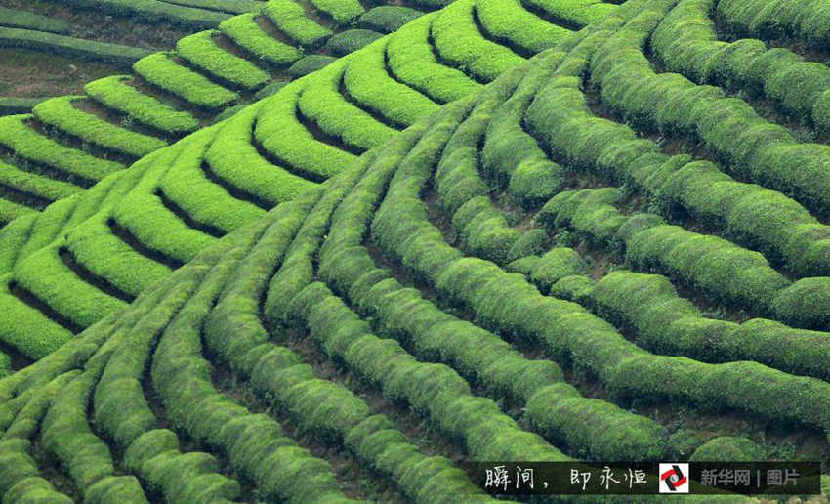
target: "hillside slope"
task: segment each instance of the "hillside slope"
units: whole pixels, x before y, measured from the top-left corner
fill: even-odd
[[[198,131],[172,146],[152,151],[126,170],[115,170],[86,192],[62,199],[41,213],[22,216],[0,231],[0,306],[13,315],[0,321],[0,340],[32,358],[42,357],[105,315],[122,308],[146,288],[196,256],[205,247],[245,223],[253,221],[274,206],[344,170],[364,151],[382,144],[419,118],[436,110],[439,105],[474,93],[494,77],[526,60],[515,51],[482,35],[473,14],[492,8],[511,8],[509,0],[463,0],[435,13],[425,15],[360,50],[282,88],[270,98],[244,108],[226,120]],[[515,8],[512,15],[539,26],[531,41],[519,33],[511,44],[529,53],[553,45],[571,31]],[[26,129],[18,115],[0,119]],[[86,171],[96,169],[81,158],[76,165]],[[35,139],[26,139],[20,147],[35,150]],[[60,156],[60,162],[69,163],[70,155]]]
[[[495,68],[489,81],[439,108],[412,117],[399,132],[339,95],[337,79],[386,45],[391,69],[394,38],[383,39],[213,126],[146,157],[132,169],[112,176],[60,212],[50,209],[6,237],[20,237],[4,260],[14,265],[9,281],[45,290],[41,302],[70,307],[65,320],[85,329],[49,355],[0,381],[0,457],[16,470],[0,471],[0,490],[11,503],[39,496],[58,502],[425,502],[490,502],[459,468],[460,460],[705,460],[727,448],[733,459],[829,459],[830,407],[826,206],[818,189],[827,178],[827,145],[796,140],[795,109],[776,109],[773,89],[742,99],[728,92],[745,87],[747,80],[731,79],[724,89],[701,83],[710,77],[668,71],[670,32],[704,2],[700,0],[630,0],[606,17],[565,38],[554,48],[508,68],[493,47],[463,65],[470,71]],[[216,144],[218,157],[270,153],[309,187],[260,206],[255,198],[216,199],[217,189],[196,177]],[[125,299],[97,273],[95,304],[67,280],[93,276],[65,259],[69,244],[112,236],[158,241],[142,250],[168,269],[126,267],[132,251],[95,245],[91,250],[121,250],[98,263],[146,284]],[[309,137],[291,137],[298,111],[354,152]],[[290,139],[341,154],[310,158],[303,178],[294,172],[312,147],[294,153]],[[760,502],[744,496],[688,496],[683,502]],[[440,17],[424,16],[395,34],[425,33],[419,21],[438,29]],[[799,125],[821,140],[821,121],[813,118]],[[262,181],[252,191],[276,190],[295,186]],[[459,0],[442,12],[467,12],[473,4]],[[365,133],[374,124],[395,130],[389,136]],[[167,191],[193,198],[168,205]],[[204,221],[175,208],[209,212]],[[36,312],[59,321],[55,307]],[[201,187],[212,188],[211,197],[198,201]]]

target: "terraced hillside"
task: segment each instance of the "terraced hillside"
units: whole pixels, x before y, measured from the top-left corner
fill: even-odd
[[[435,13],[425,15],[360,50],[282,88],[269,99],[247,106],[225,121],[203,129],[168,148],[114,131],[115,127],[100,120],[86,129],[82,112],[71,108],[72,98],[55,99],[36,106],[34,113],[41,120],[93,136],[134,156],[146,154],[127,171],[85,153],[68,152],[64,146],[44,145],[20,115],[1,118],[7,138],[26,131],[13,145],[17,153],[71,167],[76,185],[93,188],[51,205],[42,213],[29,212],[1,230],[0,305],[14,315],[0,321],[0,340],[32,358],[42,357],[105,315],[122,308],[146,288],[196,256],[206,245],[352,165],[362,152],[385,143],[404,128],[448,102],[473,94],[502,72],[525,61],[523,56],[555,44],[571,31],[518,8],[513,10],[523,23],[535,22],[534,38],[503,33],[503,44],[480,31],[475,12],[480,12],[494,33],[500,28],[487,15],[501,7],[510,11],[510,0],[463,0]],[[36,195],[41,188],[55,199],[78,192],[76,186],[44,176],[28,176],[11,163],[4,164],[13,179]],[[247,79],[257,76],[240,68],[231,74]],[[152,64],[176,65],[163,54]],[[207,88],[202,95],[211,100],[222,96]],[[145,106],[141,100],[133,98],[125,102],[137,107]],[[95,96],[101,80],[87,86]],[[105,82],[124,87],[116,77]],[[181,86],[186,80],[174,77],[171,82]],[[37,338],[32,338],[31,327],[39,327]],[[209,50],[194,50],[195,56]]]
[[[828,461],[830,424],[828,230],[828,89],[823,11],[806,1],[786,5],[769,0],[634,0],[621,4],[460,0],[424,16],[168,147],[158,148],[86,190],[12,222],[0,232],[0,258],[6,290],[0,298],[0,337],[17,362],[0,387],[0,490],[5,502],[297,502],[490,502],[459,467],[460,460],[640,460],[795,459]],[[761,502],[743,496],[689,496],[688,502]]]
[[[433,9],[441,5],[422,1],[413,8],[387,4],[367,9],[354,0],[343,0],[303,4],[288,0],[271,0],[257,12],[223,18],[218,27],[181,38],[173,52],[157,52],[141,57],[147,51],[129,52],[135,73],[109,76],[86,84],[85,95],[54,98],[35,104],[32,113],[0,117],[0,226],[33,211],[38,211],[56,200],[91,187],[109,174],[124,169],[141,157],[238,110],[241,106],[273,93],[288,80],[302,76],[376,40],[423,14],[422,10]],[[439,103],[458,98],[522,59],[551,46],[573,29],[616,7],[605,3],[574,10],[586,13],[575,18],[555,6],[528,6],[535,14],[520,7],[513,14],[510,7],[519,3],[490,0],[475,8],[472,3],[434,15],[396,38],[398,50],[375,49],[371,66],[377,71],[383,71],[390,53],[397,53],[389,74]],[[439,69],[437,76],[427,76],[408,62],[399,77],[393,68],[410,59],[405,44],[418,42],[418,61],[438,63],[456,70]],[[412,112],[394,110],[383,121],[400,128],[412,120]],[[537,34],[510,33],[510,22],[527,22]],[[416,98],[409,108],[429,113],[429,105]],[[475,61],[489,46],[497,49],[480,64]],[[449,79],[443,88],[427,83],[427,79]],[[8,110],[25,110],[27,105],[15,99]],[[472,46],[463,48],[455,45],[462,40],[472,41]],[[432,26],[435,20],[440,26],[434,36]],[[366,83],[357,94],[370,92]],[[348,81],[357,81],[356,69]]]

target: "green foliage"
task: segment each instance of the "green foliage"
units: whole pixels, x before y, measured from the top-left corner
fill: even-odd
[[[73,182],[73,176],[88,181],[97,181],[109,174],[124,168],[120,163],[98,158],[80,150],[62,145],[28,127],[25,122],[31,116],[25,115],[13,115],[0,118],[0,144],[14,151],[24,158],[48,165],[64,173],[69,181]]]
[[[325,48],[336,56],[344,56],[362,48],[380,38],[384,35],[373,30],[356,28],[343,31],[336,34],[329,38],[326,43]]]
[[[257,22],[254,14],[243,14],[224,21],[218,26],[220,30],[238,45],[264,61],[277,65],[284,65],[292,63],[302,56],[301,51],[297,48],[277,40],[265,31]]]
[[[802,327],[821,329],[826,329],[830,320],[830,283],[828,277],[809,277],[800,279],[787,288],[778,293],[771,301],[772,310],[776,317],[790,324]]]
[[[678,227],[665,225],[651,228],[632,236],[627,242],[627,258],[635,266],[642,268],[662,267],[669,274],[678,276],[720,299],[754,310],[765,309],[780,290],[789,286],[790,282],[779,273],[772,269],[761,254],[739,247],[719,237],[691,232]]]
[[[81,327],[88,327],[105,316],[126,306],[124,302],[114,298],[80,279],[62,263],[57,246],[43,249],[31,255],[17,265],[15,272],[15,279],[30,292]]]
[[[219,108],[227,105],[239,97],[236,93],[212,82],[204,76],[181,65],[172,60],[169,54],[163,53],[155,53],[136,62],[133,66],[134,71],[149,82],[169,92],[181,97],[194,106],[213,108]]]
[[[283,33],[307,49],[312,50],[321,46],[332,33],[329,29],[322,26],[307,17],[304,8],[293,0],[269,0],[263,12]]]
[[[358,21],[358,25],[375,31],[386,33],[392,33],[396,31],[404,25],[423,15],[424,13],[415,9],[394,5],[382,5],[373,8],[361,15]]]
[[[689,458],[689,462],[712,462],[726,460],[738,462],[753,462],[764,461],[766,457],[763,449],[752,441],[746,438],[738,437],[721,436],[713,439],[703,444],[696,449]]]
[[[157,138],[125,129],[114,125],[74,106],[72,102],[83,98],[81,97],[67,96],[47,100],[33,107],[33,115],[43,123],[51,125],[66,133],[90,143],[138,157],[145,155],[154,150],[167,146],[167,142]]]
[[[218,46],[214,40],[214,36],[220,32],[216,30],[206,30],[179,39],[176,46],[177,55],[192,65],[224,81],[245,89],[251,90],[263,86],[270,78],[269,73],[250,62],[227,52]]]
[[[314,54],[304,57],[295,62],[287,69],[287,73],[294,78],[298,78],[312,73],[323,68],[328,65],[338,60],[330,56]]]
[[[596,22],[600,20],[609,14],[616,11],[617,5],[610,3],[605,3],[601,0],[532,0],[529,5],[543,10],[552,17],[558,20],[562,20],[567,23],[581,26]]]
[[[268,205],[272,206],[292,199],[316,184],[292,174],[281,167],[270,163],[260,155],[252,144],[252,132],[253,122],[259,109],[257,106],[250,106],[240,112],[223,127],[205,153],[204,157],[213,173],[234,187],[260,198]]]
[[[387,66],[396,79],[418,90],[440,104],[447,103],[472,94],[480,89],[481,85],[456,68],[449,67],[438,63],[429,40],[431,25],[436,18],[436,14],[424,16],[402,27],[391,37],[387,50]]]
[[[316,73],[313,80],[308,81],[298,101],[298,108],[304,116],[314,121],[326,134],[341,138],[345,144],[361,151],[378,146],[391,138],[397,131],[378,121],[365,111],[348,102],[338,89],[345,71],[345,65],[334,64]]]
[[[0,26],[0,47],[7,47],[22,48],[67,55],[89,60],[107,62],[122,65],[129,65],[146,56],[150,52],[145,49],[117,44],[88,40],[36,30]]]
[[[474,16],[476,5],[473,1],[459,0],[442,9],[433,22],[432,33],[437,53],[443,58],[456,65],[466,69],[477,79],[487,82],[491,81],[507,70],[522,63],[524,59],[508,48],[485,39],[476,27]],[[523,33],[532,33],[531,29]]]
[[[350,60],[343,77],[346,89],[351,97],[360,104],[378,112],[397,125],[410,126],[420,117],[427,116],[437,110],[437,105],[427,97],[407,86],[400,84],[389,75],[385,67],[385,55],[387,44],[380,42],[363,49],[359,56]]]
[[[267,151],[286,164],[285,168],[291,171],[297,170],[306,178],[314,177],[314,181],[321,181],[348,168],[349,164],[355,159],[353,154],[315,140],[313,136],[297,118],[296,112],[302,88],[297,85],[288,85],[276,95],[267,101],[258,112],[255,129],[255,137]]]
[[[737,30],[767,36],[779,36],[790,32],[800,39],[815,45],[825,46],[830,35],[830,11],[824,5],[806,0],[794,0],[785,4],[780,4],[771,0],[729,0],[718,3],[715,12]]]
[[[232,14],[242,14],[252,11],[259,10],[262,6],[260,1],[254,0],[166,0],[167,3],[202,9],[231,13]]]
[[[2,25],[12,27],[25,28],[61,34],[67,34],[70,30],[70,25],[67,21],[60,19],[48,17],[21,10],[11,9],[4,7],[0,7],[0,17]]]
[[[145,124],[161,131],[175,135],[193,131],[199,127],[199,121],[188,112],[176,109],[156,99],[141,92],[136,88],[126,82],[131,77],[124,75],[115,75],[93,81],[85,85],[84,90],[91,98],[109,108],[114,109]]]
[[[165,21],[202,29],[212,27],[231,16],[228,14],[207,10],[176,5],[158,0],[71,0],[73,6],[88,8],[126,17],[135,16],[150,21]],[[65,3],[70,0],[60,0]]]
[[[350,23],[365,12],[360,2],[356,0],[311,0],[311,3],[315,8],[331,17],[338,25],[346,25]]]
[[[61,181],[53,180],[47,177],[24,171],[12,165],[0,160],[0,184],[21,191],[35,195],[40,198],[44,198],[50,202],[70,195],[79,191],[78,187]]]
[[[509,41],[528,53],[534,54],[551,48],[572,33],[569,29],[542,19],[524,9],[519,0],[480,0],[475,5],[475,12],[487,33],[496,38]]]

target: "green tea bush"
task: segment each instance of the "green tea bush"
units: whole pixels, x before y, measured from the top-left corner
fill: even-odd
[[[395,32],[404,25],[425,14],[418,10],[407,7],[392,5],[382,5],[373,8],[364,13],[358,20],[358,26],[384,33],[391,33]]]
[[[98,158],[78,149],[65,146],[46,136],[40,134],[26,125],[25,121],[32,116],[24,115],[13,115],[0,118],[0,144],[14,151],[24,158],[35,162],[42,163],[62,172],[70,182],[84,182],[83,186],[90,186],[107,175],[125,168],[122,164],[117,162]]]
[[[176,109],[156,99],[141,92],[136,88],[125,82],[131,78],[126,75],[114,75],[90,82],[84,86],[84,90],[91,98],[107,107],[118,111],[142,123],[169,134],[177,135],[193,131],[199,127],[199,121],[188,112]]]
[[[133,70],[150,83],[164,90],[180,97],[195,106],[210,108],[218,108],[226,106],[238,98],[236,93],[214,83],[204,76],[192,70],[173,61],[170,54],[160,53],[155,53],[136,62],[133,66]]]
[[[148,55],[149,51],[145,49],[117,44],[88,40],[36,30],[0,26],[0,47],[21,48],[60,54],[89,60],[105,62],[127,66]]]
[[[274,24],[277,28],[306,49],[313,50],[323,45],[328,37],[332,35],[331,30],[320,25],[307,17],[304,8],[293,0],[269,0],[263,12]]]
[[[329,38],[326,43],[325,48],[336,56],[344,56],[362,48],[380,38],[384,35],[381,33],[367,29],[356,28],[343,31],[336,34]]]
[[[216,30],[207,30],[180,38],[176,45],[176,54],[192,65],[224,81],[247,90],[257,89],[265,84],[270,78],[269,73],[249,61],[227,52],[221,48],[215,43],[214,38],[220,31]]]
[[[275,39],[258,24],[254,14],[243,14],[224,21],[219,25],[219,30],[238,45],[258,58],[275,65],[284,65],[292,63],[302,57],[302,51],[295,47]]]
[[[478,31],[474,19],[476,6],[472,1],[462,0],[451,4],[437,14],[431,28],[437,54],[448,61],[467,70],[475,78],[484,82],[491,81],[504,72],[522,63],[524,59],[508,48],[488,40]]]
[[[154,150],[167,146],[167,142],[158,138],[135,132],[112,124],[74,106],[72,102],[84,97],[67,96],[47,100],[33,107],[33,113],[36,118],[43,123],[53,126],[59,130],[93,144],[112,150],[138,157],[145,155]]]

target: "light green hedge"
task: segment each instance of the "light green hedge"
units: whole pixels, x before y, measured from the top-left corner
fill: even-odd
[[[143,156],[157,149],[167,146],[167,142],[161,139],[132,131],[113,124],[73,106],[72,102],[85,99],[79,96],[65,96],[44,101],[33,108],[33,114],[41,122],[52,126],[65,133],[95,145],[137,157]]]
[[[13,28],[0,26],[0,47],[16,47],[67,55],[92,60],[112,63],[120,65],[129,65],[146,56],[150,52],[145,49],[110,43],[82,39],[46,32],[21,28]]]

